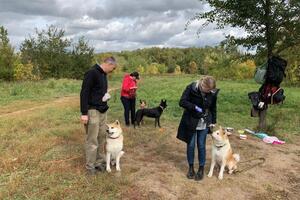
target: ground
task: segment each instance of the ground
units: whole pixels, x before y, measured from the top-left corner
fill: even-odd
[[[298,136],[293,137],[293,141],[283,145],[272,145],[263,143],[260,139],[250,136],[245,140],[240,140],[235,133],[229,137],[234,152],[239,153],[242,161],[254,158],[263,157],[267,160],[262,166],[257,166],[247,171],[237,174],[230,175],[226,173],[222,181],[218,180],[216,168],[212,178],[205,177],[201,182],[186,179],[187,166],[184,143],[176,139],[177,121],[161,120],[162,128],[154,128],[154,119],[145,119],[146,123],[142,128],[123,127],[125,141],[124,145],[125,154],[121,160],[121,172],[117,173],[113,167],[112,173],[101,173],[94,177],[87,176],[84,167],[84,131],[76,115],[71,117],[65,113],[72,112],[80,107],[78,96],[56,98],[42,103],[32,103],[24,109],[19,109],[8,112],[9,106],[4,107],[0,117],[2,130],[9,130],[14,129],[10,134],[17,133],[15,140],[10,140],[13,135],[2,133],[2,145],[3,155],[0,159],[0,199],[126,199],[293,199],[297,200],[300,193],[300,140]],[[204,173],[208,173],[210,162],[211,139],[208,135],[207,144],[207,162]],[[66,118],[77,124],[75,128],[69,129],[59,123]],[[36,135],[39,142],[36,142],[35,133],[44,128],[48,131],[40,136]],[[254,163],[241,163],[238,167],[243,169]],[[112,121],[117,114],[111,114],[107,120]],[[13,122],[10,128],[4,125],[9,121]],[[53,125],[58,128],[49,131]],[[24,138],[19,142],[18,137]],[[63,110],[62,112],[53,110]]]

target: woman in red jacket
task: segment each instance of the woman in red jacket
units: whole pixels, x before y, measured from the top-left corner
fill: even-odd
[[[139,80],[139,73],[137,72],[133,72],[130,74],[125,74],[124,78],[123,79],[121,93],[121,100],[124,107],[124,114],[126,127],[130,125],[129,118],[129,113],[131,113],[131,124],[134,124],[135,118],[135,110],[136,96],[137,84],[137,80]]]

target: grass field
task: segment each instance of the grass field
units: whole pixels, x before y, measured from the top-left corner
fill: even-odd
[[[79,122],[79,96],[81,81],[71,80],[47,80],[38,82],[6,83],[0,82],[0,195],[0,199],[178,199],[190,199],[185,197],[189,192],[198,191],[199,197],[210,199],[216,191],[210,190],[206,193],[199,193],[197,184],[188,182],[184,178],[185,170],[184,145],[175,140],[176,129],[183,111],[178,105],[179,98],[186,85],[198,78],[197,76],[175,76],[145,77],[141,80],[138,92],[138,99],[146,99],[150,107],[157,106],[162,98],[167,99],[168,107],[162,117],[161,122],[163,129],[154,129],[154,120],[146,120],[146,125],[140,129],[124,128],[125,142],[125,155],[121,165],[122,173],[102,174],[95,177],[89,177],[85,175],[84,164],[84,140],[85,134],[82,126]],[[248,128],[252,129],[256,127],[258,118],[250,118],[250,102],[246,93],[257,90],[260,86],[251,81],[217,81],[217,87],[221,89],[218,99],[218,123],[223,126],[229,126],[238,129]],[[286,101],[281,105],[269,107],[267,118],[269,133],[284,139],[288,142],[298,144],[300,131],[300,106],[299,102],[300,94],[300,88],[285,87]],[[266,198],[269,193],[274,193],[283,199],[288,194],[298,194],[298,192],[283,192],[275,186],[273,182],[266,182],[259,190],[250,184],[250,192],[254,199]],[[119,119],[123,123],[123,109],[119,99],[119,89],[112,93],[112,98],[109,104],[108,121]],[[109,88],[119,88],[121,84],[121,76],[110,77]],[[191,188],[177,193],[176,181]],[[177,170],[175,175],[169,173],[164,165],[166,162]],[[175,153],[179,144],[181,149],[178,154],[167,153],[165,149],[172,149]],[[299,178],[291,180],[296,184],[295,189],[299,188]],[[290,150],[299,157],[300,149]],[[172,196],[164,196],[164,192],[169,192]],[[236,180],[228,179],[226,183],[231,183]],[[237,148],[244,150],[242,146],[236,144]],[[213,182],[209,180],[208,185],[213,186]],[[240,192],[246,195],[247,191]],[[263,150],[264,146],[257,148]],[[289,152],[288,148],[283,152]],[[241,178],[246,181],[247,177]],[[251,145],[255,145],[254,141]]]

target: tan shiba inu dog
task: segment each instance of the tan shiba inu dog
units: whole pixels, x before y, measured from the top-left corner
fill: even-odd
[[[213,132],[212,135],[213,142],[212,149],[212,159],[209,174],[208,172],[208,177],[212,177],[213,173],[213,170],[216,163],[220,166],[220,170],[218,178],[221,180],[222,178],[223,180],[223,174],[225,167],[227,167],[229,171],[228,171],[230,175],[234,170],[238,169],[237,168],[237,162],[239,162],[240,158],[239,154],[233,154],[230,143],[229,142],[227,131],[224,131],[221,126],[218,130]]]
[[[111,159],[115,159],[116,161],[116,169],[117,171],[121,171],[120,166],[120,159],[124,153],[124,151],[122,151],[123,147],[123,139],[122,130],[120,124],[120,123],[117,119],[114,123],[108,124],[107,125],[108,127],[107,132],[105,149],[106,153],[106,170],[107,172],[111,172],[110,163],[111,163]]]

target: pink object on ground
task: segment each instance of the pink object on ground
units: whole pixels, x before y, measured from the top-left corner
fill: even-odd
[[[285,141],[283,141],[277,140],[279,141],[275,141],[271,144],[285,144]]]
[[[278,137],[272,136],[267,136],[263,138],[263,140],[265,143],[274,144],[285,144],[285,141],[282,141],[277,138]]]

